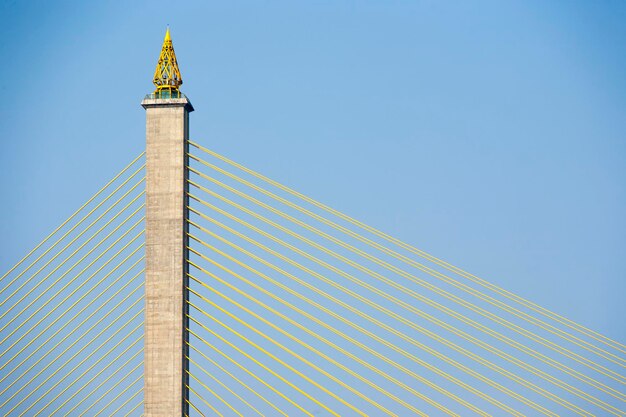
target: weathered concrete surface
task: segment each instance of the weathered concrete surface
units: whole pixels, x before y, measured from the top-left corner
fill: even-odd
[[[185,318],[186,252],[186,180],[188,125],[188,113],[194,109],[186,98],[176,99],[145,99],[141,104],[146,110],[146,241],[144,367],[144,413],[146,417],[170,417],[184,415],[187,411],[185,383],[187,379],[185,353],[187,352],[185,327],[187,322]]]

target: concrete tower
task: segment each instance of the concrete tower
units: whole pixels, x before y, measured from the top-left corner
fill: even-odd
[[[185,415],[188,411],[187,399],[188,365],[185,357],[187,353],[187,321],[186,317],[187,255],[187,195],[186,171],[188,146],[189,114],[194,109],[189,101],[178,89],[182,82],[168,27],[153,80],[157,88],[155,92],[147,96],[141,103],[146,110],[146,236],[144,370],[144,413],[146,417],[169,417]]]

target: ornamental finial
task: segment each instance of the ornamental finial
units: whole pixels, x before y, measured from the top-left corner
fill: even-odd
[[[171,38],[169,26],[168,25],[165,35],[162,48],[156,68],[153,80],[154,85],[158,88],[154,92],[162,96],[168,95],[171,98],[174,91],[174,96],[179,96],[179,87],[183,82],[178,66]]]

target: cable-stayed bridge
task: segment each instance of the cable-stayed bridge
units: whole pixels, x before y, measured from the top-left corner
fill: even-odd
[[[229,159],[188,138],[188,119],[192,106],[177,89],[182,82],[168,32],[155,76],[156,92],[143,100],[147,113],[147,148],[0,279],[0,414],[12,416],[404,416],[541,416],[620,416],[626,414],[626,346],[431,255]]]

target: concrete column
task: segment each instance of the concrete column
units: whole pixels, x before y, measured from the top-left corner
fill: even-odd
[[[145,98],[141,104],[146,110],[146,205],[145,236],[146,242],[144,368],[144,413],[146,417],[171,417],[184,415],[188,412],[186,400],[187,364],[185,357],[187,350],[186,290],[187,278],[186,252],[187,238],[186,212],[187,198],[186,167],[187,163],[188,117],[193,108],[187,98],[169,99],[155,99]]]

